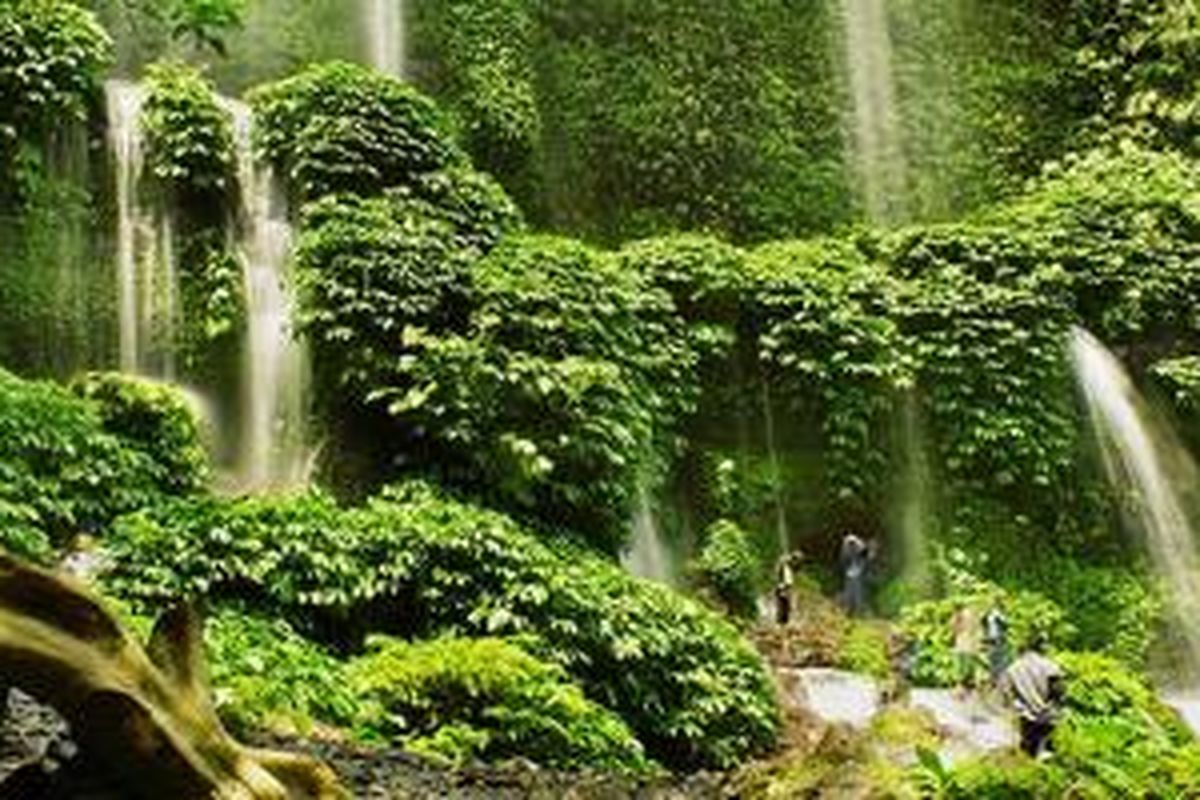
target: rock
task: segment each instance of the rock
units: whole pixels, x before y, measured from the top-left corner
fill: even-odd
[[[952,763],[963,758],[994,751],[1016,748],[1020,744],[1014,718],[1006,709],[998,708],[982,700],[978,695],[958,696],[954,690],[938,689],[912,689],[909,698],[909,705],[932,713],[944,742],[939,753],[944,762]]]
[[[881,708],[882,695],[879,683],[871,678],[860,674],[826,668],[779,670],[788,701],[804,709],[821,721],[830,724],[845,724],[857,729],[866,729]]]

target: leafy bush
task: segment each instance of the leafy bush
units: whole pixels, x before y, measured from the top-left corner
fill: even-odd
[[[706,609],[661,587],[632,578],[611,562],[566,545],[551,546],[501,515],[447,500],[423,484],[409,484],[358,508],[344,510],[322,495],[225,501],[209,499],[167,504],[124,518],[108,541],[117,568],[108,580],[117,594],[155,603],[167,596],[241,597],[280,611],[307,629],[343,640],[358,631],[375,630],[408,636],[537,634],[547,645],[546,655],[579,681],[589,698],[621,714],[654,759],[672,768],[726,767],[771,745],[778,729],[773,691],[760,659],[731,626]]]
[[[63,387],[47,382],[24,381],[0,369],[0,523],[5,545],[21,555],[45,558],[51,544],[60,545],[78,533],[98,534],[119,514],[161,503],[166,493],[195,490],[202,474],[195,442],[176,397],[152,389],[146,394],[124,388],[124,383],[101,383],[105,404],[77,397]],[[168,435],[166,443],[136,438],[150,432]]]
[[[218,196],[232,184],[234,168],[234,145],[231,113],[220,106],[213,86],[194,68],[178,62],[152,64],[146,71],[146,96],[140,122],[144,131],[148,165],[153,175],[166,186],[194,199]]]
[[[984,614],[994,605],[998,605],[1008,619],[1008,639],[1011,648],[1017,651],[1024,649],[1036,637],[1044,637],[1052,647],[1060,647],[1070,642],[1075,633],[1061,608],[1041,595],[1026,591],[1010,591],[976,577],[959,566],[943,564],[942,568],[948,571],[946,596],[941,599],[918,602],[903,608],[899,626],[905,639],[917,648],[912,678],[920,685],[951,686],[958,684],[960,672],[953,649],[954,643],[953,618],[960,606],[968,609],[981,626]]]
[[[504,232],[519,225],[519,217],[510,202],[485,177],[465,172],[449,172],[425,176],[417,185],[427,199],[417,198],[409,188],[392,189],[384,197],[365,199],[345,195],[325,198],[306,207],[297,259],[304,298],[302,324],[318,344],[324,370],[337,385],[350,387],[364,396],[393,380],[404,352],[406,328],[440,329],[460,325],[468,312],[470,293],[469,262],[492,247]]]
[[[223,608],[206,621],[205,637],[210,675],[218,711],[224,720],[242,730],[271,729],[286,732],[307,733],[316,722],[351,729],[363,715],[362,700],[349,685],[344,665],[319,647],[301,637],[285,621],[257,616],[234,608]]]
[[[0,110],[0,145],[7,149],[21,137],[57,124],[64,117],[85,119],[100,76],[111,56],[111,41],[92,14],[74,3],[57,0],[11,0],[0,7]]]
[[[412,38],[419,49],[431,41],[441,69],[433,71],[434,93],[450,107],[461,121],[464,142],[480,167],[495,175],[527,201],[526,184],[533,179],[534,161],[542,130],[535,89],[535,72],[528,48],[535,32],[531,11],[525,0],[507,0],[483,4],[469,0],[416,7],[417,33]]]
[[[304,199],[314,199],[341,191],[369,196],[386,188],[413,184],[417,176],[465,165],[465,157],[452,139],[450,124],[434,103],[408,85],[360,66],[346,63],[315,65],[295,76],[257,89],[249,96],[256,115],[255,137],[260,150],[272,161],[282,166]]]
[[[638,484],[663,474],[675,448],[675,429],[695,401],[694,358],[680,332],[667,297],[642,284],[636,275],[579,243],[545,237],[509,238],[472,268],[475,301],[469,329],[464,335],[412,335],[413,355],[402,362],[404,383],[376,392],[390,401],[390,412],[411,426],[424,430],[458,462],[472,467],[472,489],[497,496],[509,507],[538,514],[549,523],[582,533],[604,550],[615,553],[621,546]]]
[[[642,770],[648,767],[640,745],[620,719],[586,698],[561,667],[543,662],[506,640],[492,638],[474,639],[443,638],[411,645],[397,640],[374,640],[369,653],[353,662],[348,675],[355,692],[367,701],[379,703],[384,714],[376,721],[382,735],[402,741],[406,749],[439,755],[458,765],[473,759],[492,761],[520,755],[548,766],[570,769],[589,768]]]
[[[892,665],[889,649],[889,631],[886,625],[853,619],[848,621],[838,656],[838,666],[846,670],[870,675],[881,680],[885,680],[892,674]]]
[[[711,595],[717,603],[735,616],[751,620],[757,613],[760,568],[757,557],[745,532],[734,523],[727,520],[718,520],[707,529],[703,546],[691,567],[692,578],[702,592]]]
[[[103,428],[121,439],[128,447],[142,450],[150,456],[157,470],[156,482],[171,494],[192,494],[204,488],[210,476],[210,468],[194,410],[185,396],[176,388],[146,379],[115,373],[91,373],[76,379],[71,388],[77,395],[93,402],[98,409]]]

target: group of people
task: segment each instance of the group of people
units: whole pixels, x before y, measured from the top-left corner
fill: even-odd
[[[843,581],[841,596],[841,604],[846,613],[854,617],[863,616],[867,610],[869,568],[876,557],[877,549],[875,540],[866,541],[852,533],[844,537],[840,546],[839,559]],[[790,621],[794,597],[794,586],[795,576],[803,557],[799,551],[793,550],[782,555],[777,563],[774,593],[776,624],[785,625]]]
[[[1045,655],[1045,638],[1035,635],[1018,658],[1011,660],[1008,619],[999,603],[993,603],[981,617],[969,604],[962,602],[956,606],[950,622],[960,690],[964,693],[980,688],[980,675],[986,669],[987,683],[1013,706],[1020,721],[1021,748],[1035,758],[1046,754],[1063,699],[1063,674],[1057,664]],[[876,542],[850,533],[843,536],[838,553],[842,585],[840,602],[847,615],[858,617],[866,614],[870,572],[878,553]],[[789,623],[793,612],[795,576],[802,558],[798,550],[782,554],[777,564],[774,594],[776,623],[782,626]],[[915,661],[915,651],[909,650],[904,660],[911,666]]]
[[[959,603],[951,620],[954,650],[959,669],[959,685],[965,691],[977,689],[980,669],[986,665],[989,684],[1014,707],[1020,722],[1021,748],[1030,755],[1038,758],[1048,752],[1049,742],[1063,702],[1064,686],[1062,669],[1045,654],[1046,638],[1038,633],[1033,634],[1021,655],[1010,663],[1009,630],[1008,619],[998,603],[993,603],[979,619],[967,603]],[[981,655],[981,645],[987,650]]]

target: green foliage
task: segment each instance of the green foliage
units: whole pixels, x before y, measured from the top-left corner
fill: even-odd
[[[1161,360],[1152,366],[1151,373],[1167,390],[1176,408],[1181,412],[1190,416],[1200,413],[1200,356],[1186,356],[1178,358]]]
[[[662,475],[674,451],[675,427],[694,403],[693,357],[673,315],[670,301],[613,260],[577,243],[545,237],[511,238],[473,267],[474,308],[465,334],[440,336],[412,334],[413,355],[400,363],[405,383],[379,391],[397,418],[425,430],[479,476],[482,491],[496,493],[507,505],[543,515],[549,522],[578,531],[610,553],[620,549],[638,483]]]
[[[530,57],[542,78],[537,85],[542,128],[555,134],[544,149],[544,176],[549,220],[554,224],[614,241],[674,229],[711,229],[743,240],[828,229],[853,214],[851,194],[845,180],[844,149],[832,40],[833,12],[821,4],[796,5],[783,2],[740,2],[682,5],[665,0],[593,6],[556,2],[532,6],[537,29]]]
[[[1127,671],[1119,662],[1097,654],[1063,654],[1059,657],[1065,672],[1066,712],[1054,735],[1056,768],[1068,776],[1082,796],[1188,797],[1200,790],[1195,766],[1200,755],[1200,748],[1143,678]]]
[[[180,62],[166,62],[149,66],[146,72],[145,86],[147,91],[140,122],[144,133],[148,164],[153,175],[167,187],[181,194],[185,201],[201,202],[205,199],[211,202],[231,186],[234,176],[234,146],[231,114],[219,104],[213,86],[194,68]]]
[[[196,374],[213,365],[219,354],[238,345],[246,322],[246,315],[243,266],[238,257],[228,249],[228,241],[224,232],[215,228],[202,228],[192,231],[188,237],[181,261],[185,266],[180,282],[184,324],[180,341],[176,343],[190,374]]]
[[[174,39],[189,39],[199,48],[207,47],[221,55],[226,55],[225,36],[242,26],[248,0],[171,0],[166,5],[166,14],[171,27],[171,33]]]
[[[537,178],[535,161],[543,132],[536,94],[536,76],[531,57],[532,38],[536,33],[531,5],[525,0],[506,0],[481,3],[476,0],[456,0],[416,6],[417,34],[413,39],[419,49],[428,45],[439,65],[431,77],[433,94],[444,99],[460,121],[464,143],[481,168],[499,177],[517,196],[536,207],[536,201],[528,195],[529,183]]]
[[[405,347],[403,338],[408,327],[439,330],[458,325],[467,312],[470,289],[469,262],[492,247],[504,232],[519,226],[519,218],[512,204],[481,174],[450,170],[424,177],[420,196],[405,188],[391,190],[383,197],[363,199],[345,195],[325,198],[306,207],[303,234],[297,253],[301,285],[305,300],[302,324],[313,336],[334,382],[365,395],[392,380]]]
[[[892,674],[892,665],[889,650],[889,634],[887,626],[860,620],[849,620],[838,655],[838,666],[843,669],[872,676],[881,680],[887,680]]]
[[[822,427],[823,454],[836,512],[849,515],[880,504],[879,492],[886,488],[887,450],[879,445],[893,412],[893,393],[911,383],[911,357],[905,352],[898,323],[885,312],[890,279],[885,271],[849,244],[816,241],[766,245],[751,254],[748,267],[757,282],[756,297],[762,319],[759,338],[760,358],[772,372],[770,379],[795,410],[816,414]]]
[[[91,13],[66,0],[9,0],[0,7],[0,180],[0,207],[21,200],[25,170],[19,169],[23,145],[42,145],[41,137],[61,127],[65,120],[85,121],[95,97],[99,80],[111,56],[111,41]]]
[[[165,504],[122,519],[108,543],[117,567],[108,580],[117,594],[152,603],[171,595],[245,598],[280,611],[300,625],[344,641],[370,629],[409,636],[537,634],[547,644],[546,655],[579,681],[590,699],[621,714],[654,759],[672,768],[726,767],[771,745],[778,721],[771,687],[760,659],[731,626],[710,611],[659,586],[635,580],[613,563],[564,544],[552,547],[500,515],[450,501],[420,484],[399,488],[361,508],[344,510],[320,495],[223,501],[213,499]]]
[[[196,493],[205,487],[210,476],[209,466],[194,408],[179,390],[166,384],[117,373],[90,373],[79,378],[71,385],[74,393],[96,404],[104,430],[120,438],[128,447],[142,450],[150,456],[157,471],[154,481],[170,493],[183,495]]]
[[[727,520],[718,520],[707,529],[699,554],[690,566],[691,578],[703,594],[711,596],[718,604],[737,617],[750,620],[756,615],[759,590],[760,565],[746,533],[734,523]]]
[[[101,532],[117,515],[162,502],[166,493],[195,489],[203,473],[196,459],[195,439],[188,436],[177,399],[164,394],[167,390],[123,388],[121,382],[107,385],[103,404],[84,399],[53,383],[23,381],[0,369],[0,513],[5,545],[19,554],[35,558],[48,556],[50,544],[61,545],[76,534]],[[165,443],[137,438],[149,432],[169,437]]]
[[[1200,17],[1194,5],[1184,0],[1076,0],[1071,5],[1069,37],[1076,49],[1065,84],[1090,125],[1092,137],[1107,138],[1132,134],[1157,144],[1194,149],[1200,124],[1197,114],[1197,88],[1195,76],[1200,65]]]
[[[952,621],[959,608],[965,608],[981,627],[984,614],[994,605],[998,605],[1008,620],[1008,642],[1013,653],[1022,650],[1036,637],[1043,637],[1054,648],[1071,643],[1075,633],[1061,608],[1041,595],[1027,591],[1009,591],[970,573],[961,565],[952,561],[940,564],[946,589],[946,597],[912,604],[901,610],[900,626],[903,637],[917,647],[912,678],[920,685],[953,686],[959,683],[961,672],[954,650],[954,629]]]
[[[312,66],[293,77],[257,89],[249,96],[256,115],[255,141],[263,154],[283,168],[303,198],[314,199],[341,191],[369,196],[390,187],[413,185],[423,175],[465,165],[465,158],[452,138],[450,124],[433,102],[407,85],[359,66],[343,62]]]
[[[382,707],[379,733],[416,752],[437,755],[457,765],[473,760],[493,761],[518,756],[549,766],[568,769],[593,768],[640,771],[649,767],[638,741],[619,718],[586,698],[561,667],[542,661],[503,639],[442,638],[416,644],[384,639],[371,642],[371,652],[353,662],[348,677],[357,695]]]
[[[344,665],[319,647],[302,638],[286,622],[225,608],[206,620],[205,639],[210,676],[218,711],[224,720],[243,731],[268,729],[306,734],[315,723],[351,728],[364,713],[362,700],[350,686]]]

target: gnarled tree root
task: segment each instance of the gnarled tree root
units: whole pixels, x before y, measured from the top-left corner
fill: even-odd
[[[237,743],[222,726],[212,705],[205,672],[199,619],[190,606],[181,603],[160,616],[146,649],[133,639],[80,583],[22,563],[8,555],[0,554],[0,681],[18,687],[59,712],[70,725],[75,738],[90,761],[102,764],[128,798],[187,800],[338,800],[348,797],[329,768],[307,757],[249,748]]]

